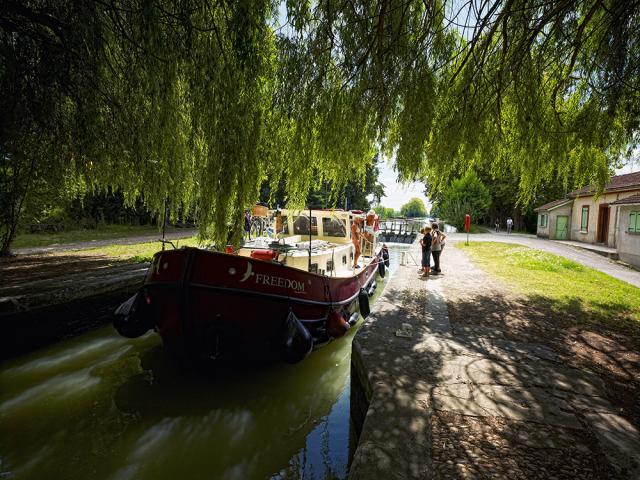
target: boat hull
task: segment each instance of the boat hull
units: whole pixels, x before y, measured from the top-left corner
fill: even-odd
[[[155,255],[142,290],[147,315],[169,349],[204,358],[214,358],[239,354],[281,354],[287,328],[286,323],[291,313],[310,334],[316,345],[340,334],[341,330],[335,326],[336,318],[348,319],[350,313],[357,309],[359,294],[374,281],[382,260],[382,250],[353,276],[344,278],[324,276],[288,267],[279,263],[192,248],[159,252]]]

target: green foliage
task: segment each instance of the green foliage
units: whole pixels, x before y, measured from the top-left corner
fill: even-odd
[[[411,199],[406,204],[402,205],[400,212],[402,216],[411,218],[420,217],[426,217],[427,213],[424,203],[421,199],[415,197]]]
[[[379,170],[377,163],[378,154],[376,154],[371,162],[367,163],[364,178],[358,177],[352,179],[348,179],[342,191],[338,193],[332,186],[332,181],[327,181],[319,185],[313,185],[312,189],[307,197],[306,205],[315,208],[343,208],[359,210],[368,210],[373,202],[379,202],[384,195],[384,186],[378,182]]]
[[[470,215],[473,223],[485,215],[491,204],[491,197],[488,188],[484,185],[475,172],[471,170],[464,177],[454,180],[442,193],[441,215],[448,222],[460,230],[464,229],[465,217],[466,213]]]
[[[384,187],[378,180],[379,175],[378,154],[376,154],[371,161],[364,163],[365,171],[364,177],[358,177],[347,180],[341,191],[337,191],[333,186],[334,182],[329,180],[319,183],[310,182],[310,189],[303,206],[314,208],[344,208],[353,209],[368,210],[372,202],[379,202],[384,195]],[[265,180],[261,186],[260,193],[260,201],[268,204],[275,208],[276,206],[287,207],[287,196],[285,192],[286,179],[282,176],[276,188],[272,188],[273,182],[270,178]],[[315,172],[316,176],[320,176],[320,172]]]
[[[381,205],[374,207],[374,210],[381,220],[387,220],[385,219],[393,218],[399,216],[399,212],[397,212],[392,208],[385,207]]]
[[[277,27],[280,2],[265,0],[243,2],[192,0],[117,0],[110,2],[5,0],[0,14],[0,253],[7,253],[18,220],[30,202],[42,205],[41,198],[74,199],[81,190],[122,191],[129,206],[142,196],[151,214],[160,214],[168,197],[173,218],[182,210],[197,214],[201,236],[221,244],[240,237],[243,211],[257,200],[264,180],[286,193],[287,207],[303,207],[310,191],[327,184],[329,203],[337,203],[353,183],[365,185],[369,160],[380,148],[395,159],[401,180],[427,179],[433,192],[440,192],[458,172],[474,167],[494,173],[507,168],[517,180],[517,197],[525,203],[540,194],[540,186],[561,177],[566,184],[605,183],[612,167],[636,146],[640,107],[639,2],[577,2],[516,0],[476,9],[482,18],[469,18],[469,32],[450,19],[461,6],[439,0],[432,2],[398,0],[286,2],[286,24]],[[351,206],[360,206],[361,198],[353,197]]]

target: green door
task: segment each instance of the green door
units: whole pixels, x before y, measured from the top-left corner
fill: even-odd
[[[568,216],[557,216],[556,221],[556,239],[562,240],[566,240],[568,237]]]

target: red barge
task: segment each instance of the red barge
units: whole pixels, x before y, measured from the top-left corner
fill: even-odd
[[[358,212],[332,211],[283,211],[271,220],[270,231],[276,232],[275,236],[254,238],[237,250],[225,253],[195,248],[174,249],[156,253],[141,290],[116,310],[114,325],[120,334],[129,337],[139,336],[155,328],[168,349],[199,358],[220,358],[239,354],[274,355],[292,363],[302,360],[312,349],[344,334],[348,328],[357,322],[360,314],[367,316],[369,312],[368,298],[373,292],[377,275],[384,276],[389,261],[387,247],[376,243],[377,216],[371,212],[366,216]],[[351,241],[352,230],[359,240]],[[356,255],[358,243],[363,255]],[[363,227],[360,235],[358,223]]]

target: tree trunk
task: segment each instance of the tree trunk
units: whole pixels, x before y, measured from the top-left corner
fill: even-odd
[[[0,257],[11,256],[11,245],[15,238],[24,201],[28,193],[35,168],[35,160],[27,161],[21,155],[0,154],[2,157],[0,167]]]

